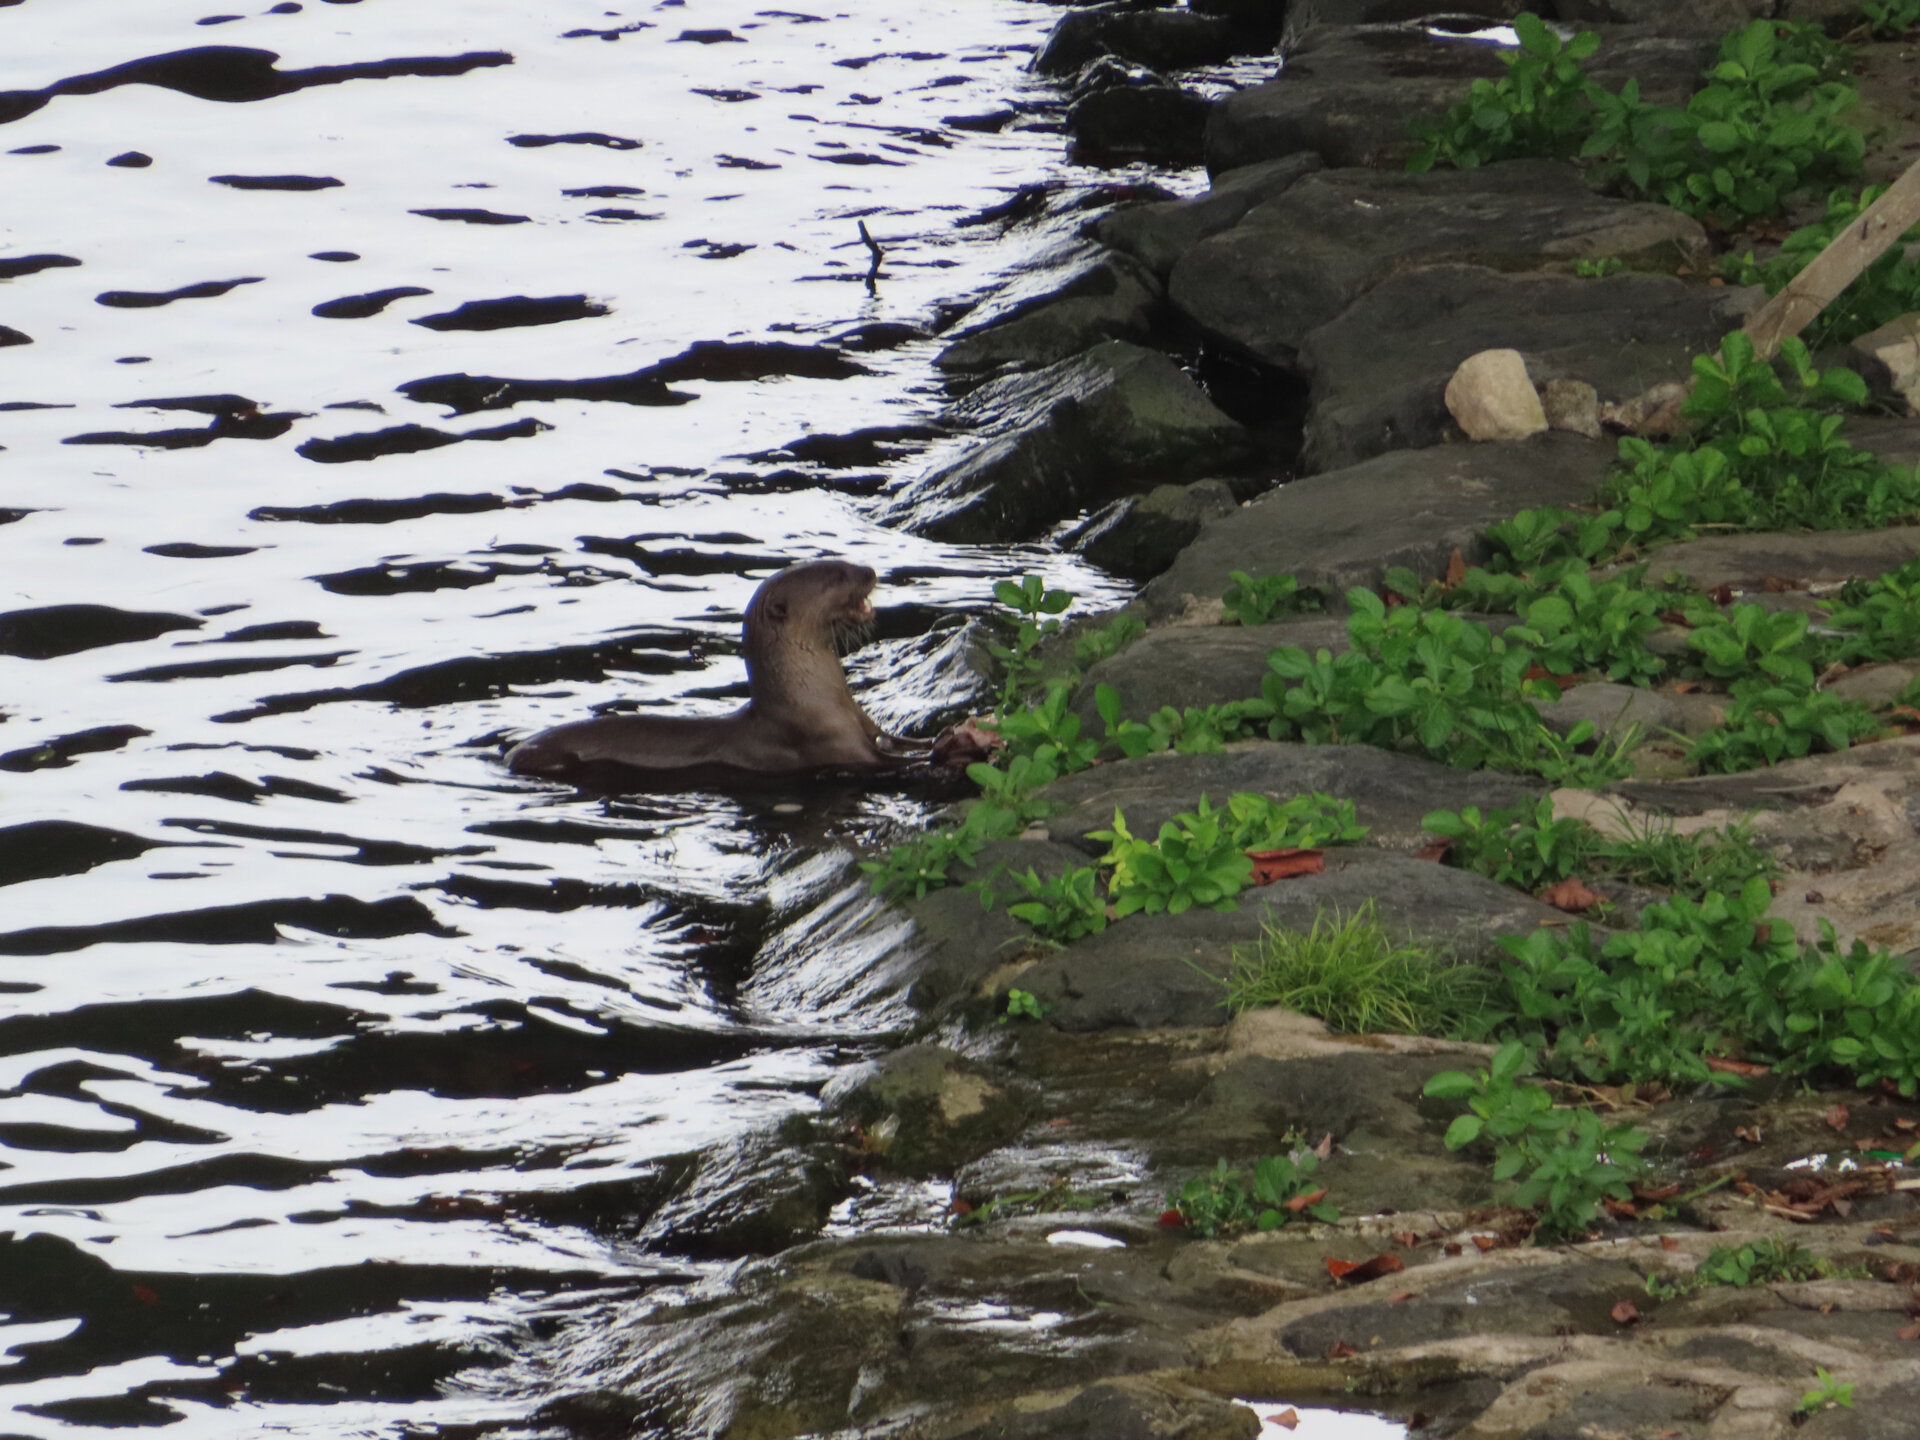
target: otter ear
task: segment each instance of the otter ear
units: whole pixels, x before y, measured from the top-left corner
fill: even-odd
[[[777,598],[769,601],[767,608],[768,617],[775,622],[784,622],[788,617],[788,605],[785,600]]]

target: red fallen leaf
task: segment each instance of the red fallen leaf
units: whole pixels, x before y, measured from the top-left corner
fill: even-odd
[[[1767,593],[1787,593],[1805,589],[1805,584],[1790,578],[1770,575],[1763,578],[1762,587]]]
[[[134,1284],[131,1288],[133,1298],[141,1304],[150,1306],[158,1303],[160,1299],[159,1293],[147,1286],[140,1284]]]
[[[1334,1277],[1337,1282],[1350,1285],[1366,1283],[1388,1274],[1399,1273],[1405,1269],[1405,1264],[1399,1256],[1390,1252],[1384,1252],[1365,1262],[1355,1265],[1347,1265]],[[1333,1263],[1330,1259],[1329,1268],[1331,1272]]]
[[[1602,1197],[1602,1206],[1612,1215],[1616,1218],[1626,1220],[1638,1218],[1638,1210],[1633,1204],[1617,1200],[1610,1197]]]
[[[1559,910],[1571,912],[1584,911],[1603,902],[1604,897],[1594,891],[1577,878],[1568,878],[1548,887],[1539,897],[1543,902]]]
[[[1326,1268],[1331,1278],[1337,1281],[1342,1280],[1348,1273],[1360,1267],[1354,1262],[1350,1262],[1331,1256],[1325,1260]]]
[[[1672,1237],[1662,1235],[1659,1241],[1662,1249],[1666,1251],[1676,1251],[1679,1247],[1679,1242]]]
[[[1324,852],[1316,849],[1284,848],[1257,852],[1247,852],[1254,865],[1251,883],[1256,886],[1269,884],[1282,879],[1325,872]]]
[[[972,1213],[973,1207],[963,1199],[955,1198],[948,1207],[948,1214],[956,1216],[964,1216]]]
[[[1331,1359],[1351,1358],[1359,1352],[1350,1344],[1343,1340],[1336,1342],[1327,1349],[1326,1358]]]
[[[1677,1182],[1659,1187],[1634,1187],[1633,1192],[1635,1199],[1644,1203],[1657,1203],[1671,1198],[1680,1193],[1682,1186]]]
[[[1623,1299],[1616,1304],[1610,1311],[1611,1318],[1619,1325],[1629,1325],[1636,1322],[1641,1318],[1638,1310],[1632,1301]]]
[[[1451,839],[1445,839],[1414,852],[1413,859],[1437,863],[1443,862],[1450,851],[1453,843]]]
[[[1464,579],[1466,567],[1460,548],[1455,548],[1450,557],[1445,571],[1444,584],[1450,589],[1458,587]]]
[[[1523,678],[1530,680],[1545,680],[1555,684],[1563,693],[1581,682],[1578,676],[1554,674],[1537,663],[1530,666]]]
[[[1657,612],[1656,618],[1669,625],[1683,625],[1687,624],[1687,618],[1683,611],[1676,610],[1669,610]]]
[[[1323,1186],[1312,1192],[1292,1197],[1284,1203],[1286,1208],[1297,1215],[1313,1205],[1319,1204],[1328,1195],[1328,1187]]]
[[[1688,694],[1698,692],[1702,688],[1699,682],[1688,680],[1682,680],[1674,683],[1672,687],[1672,693],[1679,694]]]
[[[1476,1235],[1471,1238],[1475,1246],[1484,1253],[1498,1247],[1499,1239],[1495,1236]]]
[[[1401,1292],[1394,1295],[1390,1298],[1388,1303],[1396,1305],[1408,1303],[1414,1296],[1415,1292]]]
[[[1845,1132],[1848,1127],[1850,1115],[1848,1107],[1842,1103],[1837,1103],[1824,1112],[1822,1118],[1824,1123],[1837,1132]]]
[[[1183,1228],[1186,1223],[1184,1217],[1177,1208],[1169,1208],[1161,1213],[1158,1220],[1160,1226],[1168,1228]]]
[[[1719,1072],[1751,1077],[1762,1076],[1771,1072],[1769,1066],[1722,1057],[1709,1056],[1704,1059],[1708,1069]]]
[[[1443,1245],[1443,1253],[1450,1258],[1457,1258],[1464,1252],[1464,1248],[1459,1242],[1449,1241]]]
[[[1265,1423],[1278,1426],[1289,1431],[1297,1429],[1300,1423],[1300,1418],[1296,1410],[1291,1407],[1284,1411],[1264,1417]]]

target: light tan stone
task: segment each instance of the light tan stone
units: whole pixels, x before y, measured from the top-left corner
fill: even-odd
[[[1524,359],[1516,349],[1499,349],[1480,352],[1461,363],[1445,390],[1445,404],[1456,422],[1470,439],[1481,441],[1512,441],[1544,432],[1548,427],[1547,417],[1526,370]]]

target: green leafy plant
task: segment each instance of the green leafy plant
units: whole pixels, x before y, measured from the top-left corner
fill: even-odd
[[[1464,102],[1453,107],[1439,124],[1425,118],[1416,119],[1410,129],[1420,145],[1406,165],[1409,171],[1427,171],[1440,161],[1464,170],[1502,159],[1530,156],[1569,158],[1579,151],[1591,128],[1592,116],[1588,93],[1594,87],[1579,64],[1599,50],[1599,36],[1587,31],[1564,43],[1535,13],[1523,12],[1512,21],[1520,46],[1500,54],[1507,71],[1499,80],[1477,79]]]
[[[1089,669],[1095,664],[1119,653],[1145,632],[1146,626],[1137,616],[1123,613],[1116,616],[1104,626],[1089,630],[1077,637],[1074,642],[1074,659],[1076,667],[1082,670]]]
[[[1920,24],[1920,0],[1863,0],[1861,8],[1876,38],[1885,39],[1897,38]]]
[[[910,895],[917,899],[950,883],[953,865],[975,866],[980,850],[989,843],[1014,838],[1025,823],[1018,810],[980,800],[972,804],[959,826],[894,848],[882,859],[859,862],[861,871],[868,876],[872,892],[888,899]]]
[[[1596,178],[1638,196],[1660,200],[1699,218],[1732,224],[1775,213],[1792,193],[1857,172],[1864,152],[1864,135],[1841,118],[1858,100],[1858,91],[1845,82],[1847,55],[1814,27],[1758,20],[1726,38],[1704,86],[1680,109],[1648,105],[1640,99],[1637,83],[1629,79],[1617,95],[1591,84],[1585,92],[1595,115],[1580,153],[1597,161]]]
[[[1458,1034],[1482,1011],[1491,979],[1480,966],[1453,963],[1414,943],[1409,935],[1394,936],[1376,918],[1371,900],[1350,915],[1321,911],[1306,934],[1267,923],[1259,943],[1234,948],[1232,969],[1224,979],[1226,1004],[1234,1013],[1274,1005],[1315,1017],[1339,1033]]]
[[[1708,675],[1726,679],[1743,679],[1762,676],[1793,689],[1811,690],[1814,680],[1811,648],[1807,636],[1809,615],[1796,609],[1771,612],[1756,604],[1738,604],[1725,613],[1715,611],[1700,618],[1688,635],[1688,645],[1702,654],[1702,667]]]
[[[1334,1207],[1320,1200],[1297,1208],[1294,1203],[1323,1189],[1312,1180],[1319,1161],[1310,1150],[1302,1149],[1289,1156],[1267,1156],[1257,1161],[1250,1176],[1229,1167],[1223,1158],[1213,1171],[1196,1176],[1168,1198],[1170,1206],[1178,1212],[1186,1228],[1203,1237],[1230,1235],[1250,1230],[1269,1231],[1285,1225],[1302,1209],[1314,1218],[1330,1224],[1339,1218]]]
[[[1042,681],[1045,665],[1039,654],[1042,643],[1060,631],[1060,616],[1071,607],[1074,597],[1069,591],[1048,588],[1040,576],[1028,575],[1018,581],[1002,580],[994,585],[994,598],[1005,612],[992,618],[1003,637],[988,641],[989,652],[1002,665],[1003,675],[999,709],[1003,713],[1013,709],[1022,695]]]
[[[1145,721],[1123,719],[1121,698],[1111,685],[1101,682],[1095,688],[1096,709],[1105,727],[1107,742],[1129,759],[1169,751],[1185,754],[1220,753],[1228,743],[1258,735],[1271,715],[1271,707],[1266,701],[1257,699],[1176,710],[1168,705],[1148,715]]]
[[[1569,877],[1598,857],[1601,839],[1588,823],[1574,818],[1554,819],[1552,798],[1543,796],[1535,805],[1495,810],[1483,816],[1477,807],[1467,807],[1460,812],[1434,811],[1422,818],[1422,830],[1452,840],[1449,861],[1493,879],[1531,892]]]
[[[1512,1203],[1542,1209],[1541,1233],[1555,1237],[1577,1235],[1587,1228],[1606,1199],[1629,1200],[1632,1181],[1647,1168],[1639,1153],[1649,1137],[1637,1128],[1608,1126],[1592,1110],[1556,1108],[1544,1087],[1521,1082],[1530,1069],[1529,1053],[1523,1044],[1511,1040],[1498,1049],[1486,1070],[1441,1072],[1428,1080],[1424,1093],[1431,1097],[1464,1101],[1468,1110],[1451,1123],[1444,1141],[1450,1150],[1487,1140],[1495,1152],[1494,1174],[1497,1181],[1518,1180]]]
[[[1796,1407],[1796,1413],[1809,1415],[1833,1407],[1852,1408],[1854,1384],[1838,1382],[1832,1374],[1823,1367],[1816,1366],[1817,1385],[1802,1395]]]
[[[1616,682],[1642,683],[1665,672],[1665,663],[1647,648],[1647,637],[1659,628],[1666,597],[1643,586],[1642,571],[1596,585],[1584,568],[1562,567],[1547,591],[1518,605],[1521,623],[1505,632],[1508,643],[1532,646],[1537,663],[1552,674],[1566,676],[1590,673]]]
[[[988,724],[1006,743],[1005,760],[1009,763],[1022,757],[1038,757],[1044,751],[1056,774],[1071,773],[1091,765],[1101,749],[1101,742],[1081,735],[1082,720],[1069,706],[1074,686],[1064,678],[1056,678],[1048,682],[1043,699],[997,713]]]
[[[1710,892],[1698,901],[1679,896],[1642,910],[1638,927],[1597,942],[1585,925],[1500,940],[1509,957],[1491,1001],[1491,1032],[1517,1039],[1537,1054],[1549,1073],[1593,1083],[1641,1081],[1730,1083],[1707,1065],[1707,1055],[1727,1055],[1794,1073],[1847,1069],[1861,1085],[1884,1083],[1908,1096],[1920,1089],[1920,986],[1896,959],[1859,941],[1842,950],[1828,925],[1817,941],[1801,944],[1786,924],[1765,920],[1772,896],[1768,880],[1756,875],[1736,893]]]
[[[1242,792],[1229,796],[1226,811],[1231,842],[1244,851],[1261,851],[1288,848],[1319,848],[1360,843],[1370,830],[1359,823],[1353,802],[1314,792],[1293,796],[1282,802],[1260,793]]]
[[[1007,906],[1009,914],[1029,925],[1042,938],[1058,942],[1072,942],[1103,931],[1108,924],[1105,899],[1100,892],[1100,875],[1094,867],[1079,867],[1042,882],[1031,866],[1024,875],[1010,872],[1009,878],[1028,899]],[[986,896],[989,909],[992,898]]]
[[[999,1021],[1004,1024],[1014,1020],[1042,1020],[1046,1011],[1036,996],[1028,991],[1011,987],[1007,993],[1005,1010]]]
[[[1815,641],[1821,666],[1836,662],[1850,664],[1907,659],[1920,654],[1920,559],[1870,581],[1851,583],[1842,589],[1837,605],[1830,606],[1825,628],[1836,633],[1820,636]]]
[[[1624,260],[1613,257],[1576,259],[1574,263],[1574,274],[1579,278],[1606,278],[1625,271],[1627,267]]]
[[[1089,838],[1108,842],[1109,850],[1099,863],[1111,871],[1110,892],[1116,919],[1139,912],[1181,914],[1197,906],[1219,910],[1236,909],[1235,897],[1251,877],[1254,864],[1236,844],[1221,812],[1214,812],[1203,795],[1194,813],[1182,813],[1162,826],[1155,842],[1141,840],[1128,831],[1123,813],[1116,809],[1111,830],[1091,832]]]
[[[1818,749],[1839,751],[1880,729],[1879,722],[1865,705],[1831,693],[1763,680],[1736,681],[1725,723],[1698,736],[1687,757],[1705,771],[1732,773],[1806,756]]]
[[[1243,570],[1230,571],[1231,583],[1222,598],[1228,613],[1243,627],[1268,624],[1277,616],[1319,609],[1322,603],[1317,592],[1302,588],[1294,574],[1252,576]]]

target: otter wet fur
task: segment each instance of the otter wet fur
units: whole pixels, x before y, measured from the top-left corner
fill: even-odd
[[[722,779],[732,775],[769,776],[835,770],[875,770],[925,761],[929,747],[886,735],[852,698],[839,657],[838,640],[844,633],[863,633],[875,618],[869,599],[877,579],[872,568],[839,561],[818,561],[792,566],[763,582],[746,608],[742,648],[748,672],[749,701],[739,710],[719,717],[611,716],[568,724],[541,732],[515,747],[506,758],[514,774],[568,780],[599,772],[646,773],[653,784],[676,779]]]

